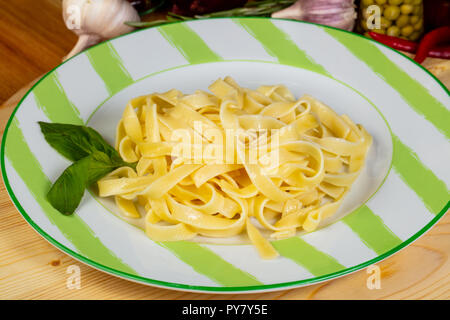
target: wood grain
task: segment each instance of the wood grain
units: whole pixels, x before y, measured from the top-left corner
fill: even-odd
[[[22,87],[37,77],[57,66],[61,61],[61,57],[68,53],[76,41],[76,36],[70,31],[66,29],[61,17],[61,0],[15,0],[13,1],[1,1],[0,8],[0,102],[4,101]]]
[[[267,293],[220,295],[180,292],[146,286],[114,277],[82,264],[55,248],[34,231],[25,221],[14,207],[7,194],[4,184],[0,182],[0,299],[403,299],[450,299],[450,216],[448,212],[436,225],[417,241],[403,250],[378,264],[381,270],[381,289],[369,290],[366,285],[368,275],[365,269],[334,280],[306,287]],[[14,2],[4,1],[0,4],[0,102],[13,95],[0,108],[0,134],[3,134],[4,127],[14,107],[31,86],[31,81],[57,65],[75,42],[76,38],[64,28],[60,16],[60,0],[41,0],[37,1],[15,0]],[[450,86],[450,61],[435,59],[427,59],[423,64],[448,86]],[[78,265],[81,271],[81,289],[68,289],[66,285],[68,277],[67,266]]]

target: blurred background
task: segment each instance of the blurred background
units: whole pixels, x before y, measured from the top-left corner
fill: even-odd
[[[209,17],[238,16],[270,16],[315,22],[353,31],[369,37],[368,31],[416,42],[420,41],[426,33],[441,26],[450,24],[450,0],[284,0],[123,0],[96,0],[111,8],[114,2],[128,2],[140,16],[133,18],[128,27],[119,30],[113,34],[102,34],[102,29],[93,31],[103,35],[100,40],[131,31],[133,27],[143,28],[162,23],[166,20],[173,21]],[[22,88],[43,74],[60,64],[63,58],[70,52],[77,42],[78,35],[67,28],[68,18],[63,19],[63,0],[12,0],[0,2],[0,103],[4,102]],[[122,10],[108,12],[109,8],[103,8],[105,19],[101,22],[106,25],[111,16],[123,14]],[[379,20],[373,19],[374,14],[379,14]],[[74,1],[64,1],[66,7]],[[130,15],[119,18],[126,21]],[[411,53],[417,49],[411,48]],[[82,34],[83,30],[77,33]]]

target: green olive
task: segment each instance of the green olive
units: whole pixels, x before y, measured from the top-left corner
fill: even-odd
[[[373,4],[374,4],[374,0],[362,0],[361,2],[363,6],[367,7]]]
[[[412,14],[415,15],[420,16],[422,13],[422,6],[420,5],[416,5],[413,7]]]
[[[413,0],[413,4],[416,5],[421,5],[422,4],[422,0]]]
[[[400,10],[398,7],[394,6],[388,6],[385,10],[383,14],[387,19],[392,21],[397,19],[398,18],[400,14]]]
[[[386,34],[390,36],[397,37],[400,33],[400,28],[396,26],[392,26],[387,29],[387,33]]]
[[[410,40],[415,41],[419,39],[421,35],[421,32],[417,31],[416,31],[412,33],[409,37]]]
[[[410,20],[411,24],[415,24],[420,20],[419,16],[414,15],[410,17]]]
[[[418,20],[420,21],[415,24],[414,25],[414,30],[418,31],[422,29],[423,27],[423,20]]]
[[[381,16],[380,21],[381,28],[386,28],[390,27],[392,23],[391,22],[391,21],[383,17],[382,18]]]
[[[394,5],[397,6],[399,5],[404,1],[400,0],[390,0],[388,1],[390,5]]]
[[[382,5],[387,3],[387,0],[375,0],[375,1],[378,5]]]
[[[402,27],[406,26],[409,22],[409,17],[406,15],[401,15],[396,21],[396,25],[401,28]]]
[[[412,12],[414,7],[412,5],[408,4],[403,4],[400,8],[402,14],[408,15],[409,14]]]
[[[384,29],[373,29],[372,31],[376,33],[382,34],[386,34],[386,30]]]
[[[408,25],[409,26],[406,26],[402,28],[401,29],[401,34],[406,37],[407,37],[412,34],[414,30],[412,26]]]
[[[413,0],[404,0],[403,3],[406,4],[412,4],[413,2]]]

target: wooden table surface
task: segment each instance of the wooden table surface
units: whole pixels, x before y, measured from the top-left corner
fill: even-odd
[[[436,225],[417,241],[403,250],[378,264],[381,271],[381,289],[369,289],[366,285],[369,274],[365,269],[338,279],[306,287],[267,293],[220,295],[187,293],[145,286],[117,278],[89,267],[71,258],[51,245],[34,231],[25,221],[14,207],[8,196],[3,183],[0,183],[0,299],[450,299],[450,216],[448,212]],[[0,102],[4,101],[0,108],[0,129],[2,134],[7,120],[14,107],[30,86],[32,81],[59,64],[63,56],[70,51],[77,38],[64,27],[61,16],[61,0],[16,0],[0,2]],[[450,83],[450,61],[427,59],[424,65],[449,87]],[[66,269],[73,264],[79,266],[81,271],[81,289],[68,289],[66,285],[69,275]]]

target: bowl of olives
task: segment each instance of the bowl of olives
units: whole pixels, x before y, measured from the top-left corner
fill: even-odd
[[[423,33],[424,29],[423,0],[361,0],[358,15],[357,31],[367,36],[369,31],[373,31],[379,33],[414,41],[418,40]]]

